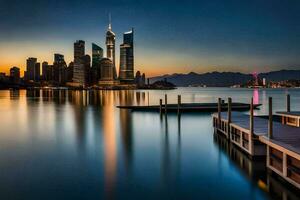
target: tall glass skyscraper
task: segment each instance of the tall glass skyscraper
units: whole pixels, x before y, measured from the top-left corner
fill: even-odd
[[[99,46],[93,43],[92,44],[92,70],[91,79],[93,83],[98,83],[96,82],[100,79],[101,71],[101,60],[103,57],[103,49]]]
[[[103,49],[99,46],[94,43],[92,43],[92,65],[93,67],[99,65],[100,63],[100,61],[103,57]]]
[[[74,44],[74,63],[80,63],[82,58],[85,54],[85,41],[81,40],[77,40]]]
[[[66,63],[64,59],[64,55],[56,53],[57,54],[54,54],[53,72],[53,80],[58,84],[64,84],[66,81],[66,67],[67,67]]]
[[[35,66],[37,62],[37,58],[35,58],[31,57],[27,59],[26,64],[26,79],[29,80],[34,80],[35,78],[35,68],[36,70]]]
[[[120,45],[120,64],[119,77],[120,81],[127,81],[129,82],[134,81],[134,44],[133,40],[134,34],[133,28],[132,30],[124,33],[123,36],[123,44]]]
[[[85,67],[84,63],[83,58],[85,54],[85,42],[81,40],[79,40],[74,43],[74,61],[73,78],[73,82],[79,86],[85,86],[86,82],[85,84],[86,77],[85,79]]]
[[[106,36],[106,40],[107,56],[106,54],[107,58],[109,58],[112,62],[115,67],[115,33],[112,31],[111,22],[109,22],[108,31],[107,29]]]

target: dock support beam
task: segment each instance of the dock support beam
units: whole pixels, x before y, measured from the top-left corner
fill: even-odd
[[[228,119],[227,134],[227,139],[229,139],[231,137],[230,132],[230,126],[232,119],[232,112],[231,114],[232,108],[232,100],[229,96],[228,101],[228,111],[227,115],[228,113],[227,119]]]
[[[221,105],[222,99],[220,98],[218,98],[218,128],[221,128]]]
[[[250,131],[251,137],[252,137],[254,130],[254,109],[253,102],[253,98],[251,98],[250,109],[250,125],[249,129],[250,127]]]
[[[179,116],[180,112],[181,98],[181,95],[178,95],[178,102],[177,113]]]
[[[269,139],[272,139],[273,137],[273,118],[272,103],[272,97],[269,97],[269,102],[268,100],[269,106],[269,116],[268,131],[268,135]]]
[[[228,101],[228,124],[232,123],[231,122],[232,116],[231,110],[232,112],[232,100],[229,96]]]
[[[165,94],[165,114],[167,114],[167,94]]]
[[[161,98],[159,102],[160,108],[160,114],[162,114],[162,100]]]
[[[290,112],[291,108],[290,110],[290,96],[288,93],[286,99],[287,97],[286,107],[287,105],[287,112]]]

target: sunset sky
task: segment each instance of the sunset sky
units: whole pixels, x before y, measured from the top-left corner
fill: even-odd
[[[105,32],[107,28],[109,11],[112,16],[112,27],[117,39],[116,45],[117,63],[119,63],[119,46],[122,41],[122,33],[133,27],[135,28],[135,69],[143,71],[149,76],[170,73],[176,73],[218,71],[260,72],[281,69],[300,69],[300,0],[294,0],[200,0],[154,0],[150,1],[134,0],[92,0],[88,1],[76,0],[0,0],[0,71],[7,71],[12,66],[17,66],[25,69],[26,57],[37,57],[40,62],[46,61],[53,63],[53,53],[63,53],[68,64],[73,58],[73,44],[76,39],[86,40],[86,53],[91,55],[91,43],[95,42],[104,48]]]

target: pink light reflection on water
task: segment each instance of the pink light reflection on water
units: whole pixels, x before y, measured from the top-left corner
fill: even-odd
[[[257,88],[253,90],[253,103],[255,104],[259,104],[259,92]]]

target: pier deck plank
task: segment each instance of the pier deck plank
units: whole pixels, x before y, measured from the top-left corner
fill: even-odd
[[[286,111],[278,111],[280,112],[276,112],[276,114],[282,116],[291,117],[300,118],[300,111],[284,112]]]
[[[285,125],[281,123],[273,121],[273,137],[270,141],[281,146],[283,146],[282,147],[300,154],[300,128],[291,126]],[[267,137],[268,131],[268,119],[263,118],[261,117],[255,116],[254,119],[254,134],[260,137],[264,137],[264,141]],[[232,124],[236,125],[248,130],[250,126],[250,120],[249,115],[237,112],[232,112]],[[221,114],[221,118],[227,120],[227,112],[222,112]]]

